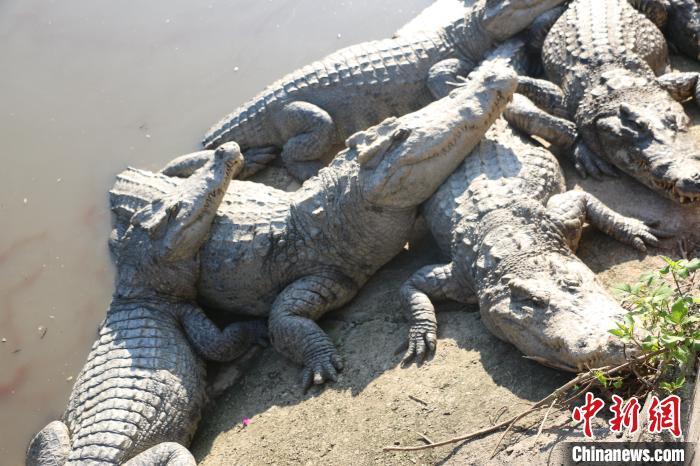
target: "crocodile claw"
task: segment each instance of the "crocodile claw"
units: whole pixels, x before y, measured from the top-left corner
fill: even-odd
[[[618,177],[619,173],[615,167],[592,151],[584,143],[579,143],[574,150],[574,165],[578,173],[585,179],[589,175],[597,180],[602,180],[603,176]]]
[[[302,372],[302,385],[305,393],[310,389],[312,385],[320,385],[328,381],[337,382],[338,372],[342,371],[343,367],[343,361],[333,348],[333,352],[329,354],[327,353],[322,356],[314,358],[306,364]]]
[[[437,328],[434,322],[421,322],[412,325],[409,331],[408,347],[402,359],[401,363],[404,367],[414,361],[419,365],[435,352],[437,343]]]

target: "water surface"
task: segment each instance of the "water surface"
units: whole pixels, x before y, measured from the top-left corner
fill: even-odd
[[[48,422],[61,416],[74,379],[82,366],[108,304],[112,288],[113,273],[106,245],[110,222],[106,194],[116,174],[128,165],[155,169],[173,157],[196,149],[199,140],[209,126],[278,77],[338,48],[369,39],[386,37],[429,4],[430,0],[337,1],[305,0],[243,0],[213,1],[153,0],[147,2],[2,0],[0,8],[0,238],[0,465],[22,464],[27,441]]]

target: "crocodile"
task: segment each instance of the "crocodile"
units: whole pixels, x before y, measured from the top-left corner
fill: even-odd
[[[479,0],[475,5],[446,27],[424,32],[418,31],[389,39],[367,42],[341,49],[276,81],[251,100],[238,108],[211,128],[202,140],[204,148],[214,148],[225,141],[236,141],[244,151],[247,166],[241,177],[246,178],[262,168],[280,153],[284,165],[294,177],[304,180],[315,174],[349,135],[378,123],[389,116],[400,116],[423,107],[433,100],[436,91],[442,95],[457,75],[465,75],[480,62],[487,51],[527,27],[538,15],[559,4],[564,0]]]
[[[196,465],[195,460],[186,448],[197,426],[206,397],[204,359],[222,361],[235,359],[265,335],[265,323],[260,320],[235,322],[220,330],[195,303],[197,275],[199,271],[198,250],[207,237],[213,219],[231,178],[243,165],[243,156],[235,143],[228,143],[211,152],[209,162],[169,194],[158,193],[131,216],[116,222],[110,242],[117,266],[116,287],[105,319],[99,328],[98,337],[74,386],[62,421],[53,421],[34,437],[28,448],[26,464],[43,466],[69,464]]]
[[[697,0],[668,0],[669,4],[668,11],[668,21],[666,33],[670,40],[681,52],[694,59],[700,61],[700,2]]]
[[[532,125],[550,126],[550,139],[556,139],[570,151],[576,168],[581,175],[601,178],[605,175],[616,176],[618,168],[652,189],[680,204],[697,204],[700,200],[700,146],[688,133],[689,118],[680,102],[691,98],[700,99],[700,80],[697,73],[668,73],[668,51],[664,37],[656,26],[624,0],[573,0],[560,17],[553,16],[554,24],[546,35],[541,54],[547,80],[523,79],[518,90],[549,114],[540,118],[507,118],[519,129],[529,133]]]
[[[427,199],[478,143],[509,101],[517,85],[516,73],[506,65],[490,64],[476,69],[476,76],[468,85],[454,90],[446,97],[399,118],[390,117],[378,125],[348,137],[346,149],[340,152],[331,163],[294,192],[284,192],[262,184],[239,180],[232,182],[213,223],[210,236],[201,249],[200,277],[197,285],[198,301],[210,309],[268,318],[270,341],[277,351],[303,366],[302,383],[304,388],[336,379],[343,363],[332,341],[315,322],[326,312],[340,307],[352,299],[369,277],[403,249],[413,228],[419,205]],[[170,190],[211,156],[206,151],[172,161],[159,174],[133,169],[120,174],[110,199],[117,215],[130,216],[157,192]]]
[[[421,211],[441,251],[449,258],[449,262],[425,266],[411,276],[401,287],[401,300],[412,316],[408,348],[402,362],[420,361],[436,350],[437,324],[432,299],[448,299],[467,304],[478,304],[482,322],[497,337],[511,343],[528,357],[545,365],[569,371],[624,362],[623,344],[608,332],[626,312],[606,291],[594,274],[574,253],[580,241],[583,224],[587,221],[618,240],[644,251],[647,244],[656,245],[658,232],[640,221],[622,216],[609,209],[591,195],[582,191],[565,191],[565,179],[556,158],[541,145],[515,131],[502,117],[492,127],[479,145],[424,205]]]

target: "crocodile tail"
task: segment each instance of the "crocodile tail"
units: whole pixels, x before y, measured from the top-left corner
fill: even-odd
[[[194,354],[177,322],[166,309],[130,303],[112,306],[72,391],[64,417],[71,434],[71,450],[68,456],[68,465],[99,464],[119,464],[162,442],[189,443],[198,422],[204,401],[204,367],[201,360]]]
[[[232,141],[238,143],[242,150],[256,147],[269,146],[278,138],[273,134],[266,117],[268,104],[279,98],[270,90],[266,90],[249,102],[241,106],[211,127],[202,140],[202,144],[205,149],[214,149],[224,143]]]
[[[70,437],[67,426],[63,423],[59,421],[53,421],[41,430],[31,441],[27,450],[26,461],[26,466],[62,466],[66,463],[68,455],[70,451]]]

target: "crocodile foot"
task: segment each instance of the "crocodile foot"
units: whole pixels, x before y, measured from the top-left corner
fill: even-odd
[[[328,381],[337,381],[338,372],[342,371],[343,367],[343,362],[336,349],[332,345],[316,352],[305,361],[304,368],[302,372],[302,384],[305,393],[313,385],[320,385]]]
[[[408,348],[403,357],[401,364],[405,366],[414,361],[418,364],[422,363],[426,359],[435,352],[437,343],[437,324],[432,321],[425,320],[412,324],[409,331]]]
[[[576,144],[574,151],[574,165],[577,171],[583,178],[587,178],[589,175],[595,179],[600,180],[605,176],[618,177],[619,175],[615,167],[592,151],[583,143]]]

